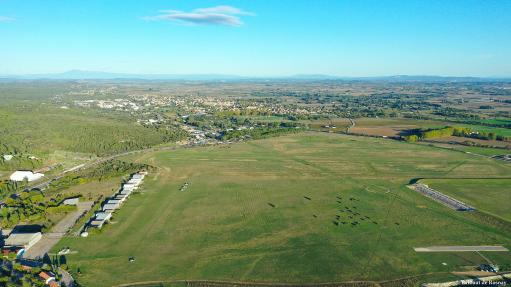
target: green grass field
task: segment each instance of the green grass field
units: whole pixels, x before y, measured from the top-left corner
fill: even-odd
[[[509,207],[509,202],[511,199],[511,179],[428,179],[423,181],[433,188],[446,194],[452,196],[473,206],[478,209],[504,219],[511,222],[511,210]]]
[[[442,254],[414,253],[413,247],[435,245],[479,245],[502,244],[511,249],[511,233],[484,224],[472,214],[455,212],[406,188],[410,179],[420,177],[503,177],[511,175],[511,165],[486,158],[437,148],[389,140],[320,133],[305,133],[224,146],[185,149],[138,155],[130,159],[158,166],[158,172],[150,175],[142,188],[143,193],[133,195],[115,215],[113,222],[99,233],[86,238],[64,238],[54,250],[67,246],[77,253],[67,255],[67,262],[74,275],[79,267],[82,274],[75,276],[84,286],[110,286],[122,283],[158,280],[212,280],[309,283],[360,280],[385,280],[432,272],[436,279],[445,277],[442,272],[460,270],[464,266],[481,264],[483,259],[474,253]],[[484,253],[488,257],[505,267],[511,263],[511,253]],[[191,184],[185,192],[178,191],[185,181]],[[137,259],[128,263],[129,255]]]
[[[468,146],[452,144],[436,142],[432,143],[433,142],[419,142],[415,144],[427,146],[435,146],[439,148],[447,149],[472,154],[485,156],[489,157],[497,155],[502,155],[509,154],[511,151],[507,149],[491,148],[471,146]]]
[[[502,125],[506,125],[511,124],[511,119],[503,118],[491,118],[487,119],[482,119],[478,121],[481,123],[487,124]]]
[[[511,153],[511,151],[506,149],[489,148],[465,146],[453,145],[453,149],[461,150],[462,151],[476,154],[485,155],[487,156],[502,155]]]

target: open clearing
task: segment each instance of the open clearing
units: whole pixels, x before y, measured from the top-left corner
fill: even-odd
[[[439,148],[381,139],[322,133],[304,133],[225,146],[163,151],[131,156],[131,160],[158,166],[158,172],[149,176],[143,187],[144,193],[134,195],[114,216],[115,224],[107,225],[100,233],[84,238],[64,238],[54,250],[67,246],[75,253],[67,255],[67,261],[73,273],[79,266],[81,274],[76,277],[84,286],[110,286],[123,283],[159,280],[221,280],[225,281],[310,283],[361,280],[385,280],[432,272],[457,271],[463,266],[481,264],[481,257],[472,253],[416,253],[412,247],[451,245],[469,246],[498,245],[511,246],[511,233],[486,223],[472,213],[459,213],[406,188],[411,178],[452,177],[505,177],[511,175],[511,164]],[[484,255],[497,264],[504,265],[511,263],[511,254],[507,252],[492,252]],[[184,182],[191,183],[185,191],[179,191]],[[133,262],[128,261],[129,255],[137,259]]]

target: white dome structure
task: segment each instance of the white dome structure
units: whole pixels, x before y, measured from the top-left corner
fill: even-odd
[[[30,182],[30,181],[34,181],[39,179],[43,177],[45,175],[41,173],[35,173],[31,171],[15,171],[12,175],[11,173],[10,180],[13,181],[18,181],[16,182],[24,181],[25,179]]]

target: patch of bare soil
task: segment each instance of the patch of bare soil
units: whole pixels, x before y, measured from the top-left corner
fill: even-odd
[[[355,127],[350,129],[350,132],[356,134],[362,134],[376,136],[397,136],[403,130],[391,127],[359,127],[355,126]]]

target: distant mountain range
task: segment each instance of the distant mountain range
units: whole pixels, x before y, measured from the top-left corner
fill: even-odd
[[[494,81],[503,82],[511,82],[511,77],[507,78],[487,77],[466,77],[446,76],[424,75],[397,75],[387,76],[365,77],[344,77],[327,75],[315,74],[310,75],[298,75],[287,77],[291,79],[318,80],[342,80],[365,81],[377,81],[400,82],[496,82]]]
[[[229,80],[242,79],[243,77],[229,75],[203,74],[180,75],[178,74],[139,74],[119,73],[115,73],[95,71],[72,70],[61,73],[37,74],[15,75],[0,75],[0,78],[7,79],[12,79],[33,80],[37,79],[60,80],[95,80],[129,79],[152,80]]]
[[[273,77],[252,77],[232,75],[216,74],[140,74],[116,73],[93,71],[72,70],[62,73],[37,74],[15,75],[0,75],[0,79],[7,80],[104,80],[167,80],[179,80],[202,81],[223,81],[278,80],[314,81],[331,80],[362,81],[412,82],[492,82],[496,81],[501,82],[511,82],[511,78],[462,77],[419,75],[403,75],[372,77],[346,77],[318,74],[305,74],[289,76]]]

